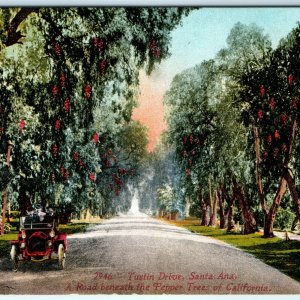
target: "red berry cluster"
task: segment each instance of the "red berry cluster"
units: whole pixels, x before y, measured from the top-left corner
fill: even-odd
[[[87,84],[86,86],[85,84],[84,91],[84,95],[88,100],[91,96],[92,88],[91,86]]]
[[[153,40],[150,44],[150,50],[153,55],[158,58],[159,56],[160,58],[161,52],[161,51],[159,47],[157,46],[157,42]]]
[[[58,57],[62,56],[61,55],[61,47],[57,42],[54,47],[55,52]]]
[[[52,89],[52,93],[55,98],[58,92],[58,88],[57,85],[54,85]]]
[[[93,43],[94,45],[98,50],[100,52],[103,50],[104,46],[104,42],[102,38],[99,38],[97,37],[93,39]]]
[[[98,145],[99,141],[99,136],[96,132],[94,133],[93,134],[92,139],[95,144]]]
[[[21,135],[22,133],[22,132],[25,126],[25,122],[22,118],[19,122],[19,127]]]
[[[106,64],[106,60],[104,59],[102,60],[101,60],[100,64],[101,76],[104,77],[105,73]]]
[[[58,131],[60,130],[61,126],[61,122],[58,118],[55,122],[55,130]]]
[[[94,182],[95,180],[95,173],[91,172],[89,175],[89,178],[91,182]]]
[[[60,77],[61,86],[64,87],[65,85],[66,78],[63,72]]]
[[[52,153],[54,158],[57,158],[58,152],[58,146],[55,144],[53,144],[52,147]]]
[[[281,106],[275,104],[277,103],[274,96],[271,96],[269,102],[269,106],[270,112],[266,113],[266,117],[264,123],[261,123],[267,133],[263,139],[262,139],[265,144],[264,148],[265,148],[263,157],[266,162],[267,160],[272,163],[273,159],[277,160],[284,157],[284,153],[288,152],[288,140],[289,138],[285,131],[290,129],[288,126],[290,118],[286,110],[281,112]],[[268,98],[267,94],[270,94],[263,85],[259,85],[259,97]],[[258,108],[257,113],[258,120],[262,121],[264,117],[264,112],[262,108]],[[293,75],[287,75],[287,82],[288,86],[294,85],[294,79]],[[295,111],[298,105],[297,97],[293,97],[292,106]]]
[[[70,105],[71,107],[70,101],[67,97],[64,102],[64,109],[65,113],[68,113],[70,110]]]
[[[74,161],[78,161],[79,157],[79,154],[76,150],[73,154],[73,157]]]

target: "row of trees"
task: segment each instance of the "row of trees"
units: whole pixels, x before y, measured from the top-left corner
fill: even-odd
[[[10,202],[23,213],[35,202],[40,201],[45,205],[52,203],[72,203],[73,207],[79,209],[88,207],[95,210],[108,211],[113,205],[113,199],[118,196],[128,177],[135,174],[136,165],[145,157],[147,141],[147,130],[140,123],[131,121],[132,110],[135,106],[138,92],[138,76],[140,68],[146,68],[149,74],[157,63],[169,56],[170,32],[190,10],[180,8],[110,8],[28,9],[0,9],[0,62],[0,131],[1,191],[9,191]]]
[[[201,225],[215,225],[219,205],[220,227],[232,231],[234,224],[234,205],[238,206],[238,216],[243,221],[245,234],[255,232],[258,226],[264,226],[264,237],[273,237],[273,226],[277,214],[279,214],[277,225],[285,227],[293,223],[294,228],[299,217],[300,203],[298,195],[299,173],[299,160],[297,153],[300,144],[298,126],[299,108],[299,49],[300,27],[295,28],[287,37],[281,41],[277,49],[272,50],[269,38],[255,25],[246,26],[238,23],[233,28],[227,39],[227,48],[221,49],[213,60],[205,61],[191,69],[185,71],[175,77],[170,88],[165,97],[167,108],[168,137],[176,152],[178,161],[184,175],[183,180],[188,193],[201,209]]]

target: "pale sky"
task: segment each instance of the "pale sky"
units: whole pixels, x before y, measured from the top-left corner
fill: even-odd
[[[273,48],[277,46],[280,39],[284,37],[295,27],[300,19],[300,8],[251,8],[203,8],[193,12],[187,17],[182,20],[182,26],[180,26],[172,32],[171,55],[168,59],[161,63],[158,67],[148,78],[143,71],[140,75],[140,89],[141,93],[139,99],[140,104],[133,114],[133,118],[139,120],[149,127],[149,136],[150,142],[147,150],[151,151],[154,149],[157,139],[160,134],[166,127],[163,118],[163,95],[169,89],[172,79],[176,74],[205,60],[213,58],[221,48],[226,47],[226,39],[229,34],[232,27],[238,22],[245,24],[255,23],[264,29],[264,31],[271,39]]]

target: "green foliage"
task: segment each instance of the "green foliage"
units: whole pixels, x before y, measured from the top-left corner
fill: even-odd
[[[145,66],[150,72],[156,64],[169,55],[170,32],[190,10],[173,8],[152,9],[148,8],[71,8],[67,9],[45,8],[39,10],[38,14],[32,13],[21,23],[19,28],[24,35],[23,44],[15,44],[1,50],[0,107],[0,123],[2,172],[6,172],[4,162],[7,151],[7,141],[13,141],[11,165],[11,181],[2,182],[2,188],[9,182],[11,190],[18,191],[17,199],[20,205],[20,209],[24,211],[30,202],[59,203],[72,203],[75,209],[86,207],[97,210],[107,211],[112,205],[112,201],[120,192],[129,175],[133,175],[134,168],[144,158],[147,139],[146,130],[141,124],[131,121],[132,110],[136,104],[139,70]],[[10,22],[18,11],[1,9],[0,37],[3,44]]]

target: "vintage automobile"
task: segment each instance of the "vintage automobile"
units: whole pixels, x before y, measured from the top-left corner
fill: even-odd
[[[14,271],[18,271],[19,260],[27,261],[40,262],[48,260],[58,260],[58,265],[59,269],[64,269],[67,247],[67,234],[57,230],[58,225],[57,223],[57,219],[52,208],[44,212],[40,209],[35,210],[27,213],[26,217],[20,217],[19,233],[16,240],[11,241],[11,251],[10,253]]]

